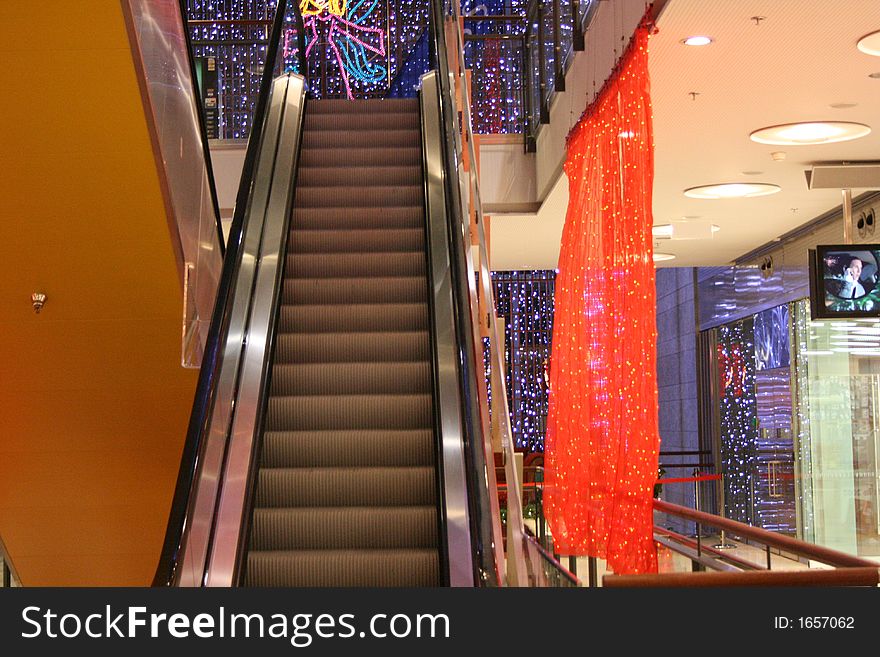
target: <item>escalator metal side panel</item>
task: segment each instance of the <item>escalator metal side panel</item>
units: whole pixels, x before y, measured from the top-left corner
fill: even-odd
[[[420,97],[424,162],[426,210],[430,280],[435,378],[435,397],[440,416],[437,423],[440,430],[438,464],[441,474],[441,512],[444,522],[449,585],[455,587],[472,587],[475,583],[464,444],[463,401],[461,392],[453,294],[452,258],[450,253],[445,192],[445,172],[439,94],[436,74],[432,72],[423,76]]]
[[[238,567],[249,514],[248,504],[255,468],[256,448],[261,430],[277,310],[280,294],[286,244],[292,210],[306,93],[304,80],[300,76],[288,75],[274,81],[270,112],[279,111],[277,138],[266,142],[264,147],[270,152],[264,161],[262,153],[255,179],[255,192],[249,210],[251,223],[261,226],[257,251],[246,251],[244,256],[253,267],[252,287],[247,295],[247,317],[242,330],[237,331],[243,349],[240,359],[237,390],[223,465],[204,584],[208,586],[231,586],[236,584]]]
[[[258,156],[243,226],[241,263],[234,282],[233,302],[222,346],[215,398],[211,409],[204,451],[199,466],[199,474],[190,497],[190,510],[187,514],[188,521],[184,531],[181,566],[176,576],[175,586],[202,586],[204,579],[230,428],[236,404],[238,380],[244,348],[251,294],[256,276],[256,266],[260,248],[262,228],[259,224],[269,197],[271,176],[280,131],[284,94],[278,95],[274,86],[264,132],[264,147]]]

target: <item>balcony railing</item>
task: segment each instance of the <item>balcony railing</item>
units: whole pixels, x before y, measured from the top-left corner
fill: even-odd
[[[534,150],[541,126],[549,121],[549,108],[556,93],[565,90],[565,76],[576,52],[583,49],[585,32],[599,4],[599,0],[505,0],[503,14],[462,13],[466,65],[470,70],[475,134],[523,134],[526,150]],[[357,23],[362,33],[347,35],[358,40],[353,44],[363,56],[351,61],[341,61],[323,22],[305,25],[311,96],[324,98],[343,97],[376,98],[413,96],[418,77],[428,69],[427,3],[386,0],[377,4],[372,16]],[[240,17],[210,16],[205,9],[191,9],[189,23],[195,56],[206,62],[205,69],[216,75],[217,94],[208,101],[217,128],[213,136],[225,139],[244,139],[249,135],[274,7],[268,2],[251,2],[252,7]],[[296,70],[296,34],[286,34],[285,63],[289,70]],[[344,75],[341,70],[344,65],[350,68]]]

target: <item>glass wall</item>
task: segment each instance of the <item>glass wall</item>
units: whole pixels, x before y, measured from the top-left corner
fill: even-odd
[[[880,323],[875,320],[810,321],[809,302],[804,300],[794,304],[794,327],[797,344],[796,405],[799,512],[803,539],[822,545],[862,556],[880,557],[880,480],[876,464],[880,458],[880,436],[877,431],[880,418]]]
[[[810,321],[809,302],[805,299],[773,308],[707,331],[712,350],[702,355],[712,361],[716,446],[723,473],[723,514],[732,519],[859,556],[880,558],[880,427],[880,323],[876,320]]]

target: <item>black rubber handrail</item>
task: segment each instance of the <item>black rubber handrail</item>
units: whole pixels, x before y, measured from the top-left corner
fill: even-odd
[[[162,550],[152,586],[173,586],[179,565],[191,496],[199,471],[216,395],[216,387],[222,355],[222,338],[227,333],[235,286],[242,259],[241,246],[245,216],[252,187],[257,158],[261,148],[263,131],[282,32],[287,16],[287,0],[278,0],[263,73],[240,183],[226,251],[191,415]],[[298,2],[293,1],[293,16],[298,37],[300,68],[304,75],[307,70],[304,45],[305,41],[303,21]]]

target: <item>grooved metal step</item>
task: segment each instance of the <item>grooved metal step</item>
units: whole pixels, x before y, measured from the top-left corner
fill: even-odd
[[[310,305],[302,304],[281,306],[278,333],[363,333],[387,331],[409,332],[416,331],[426,331],[428,327],[428,309],[425,303],[404,303],[370,304],[357,304]]]
[[[435,504],[436,500],[434,473],[432,467],[328,467],[324,468],[261,468],[259,475],[255,504],[255,508],[354,506],[381,506],[392,507],[419,506]]]
[[[247,581],[248,586],[263,587],[417,587],[439,586],[439,557],[437,549],[424,549],[370,550],[315,550],[271,552],[251,551],[248,556]]]
[[[423,250],[394,252],[383,251],[373,252],[337,253],[328,254],[324,253],[288,253],[286,274],[288,278],[342,278],[379,276],[383,277],[400,276],[426,276],[426,265],[425,254]]]
[[[271,431],[284,430],[361,429],[424,429],[432,427],[432,415],[431,396],[420,394],[403,395],[320,395],[298,396],[271,396],[268,405],[267,429]]]
[[[416,204],[408,206],[404,205],[396,207],[382,206],[368,206],[354,205],[347,207],[330,206],[324,207],[296,207],[292,223],[293,229],[319,230],[326,229],[332,230],[345,229],[380,228],[424,228],[424,214],[422,206]],[[332,197],[328,201],[333,202]]]
[[[259,508],[255,510],[253,527],[251,535],[252,549],[267,551],[309,549],[380,549],[437,547],[437,509],[430,506],[386,507],[325,507]]]
[[[318,303],[337,304],[371,303],[370,304],[427,302],[426,280],[422,277],[375,277],[368,279],[342,278],[287,279],[283,284],[282,304],[314,304]]]
[[[431,394],[431,371],[430,362],[384,362],[276,364],[272,371],[271,395],[302,395],[403,394]]]
[[[292,230],[289,243],[289,254],[310,253],[332,254],[343,253],[387,252],[404,252],[421,251],[424,262],[424,230],[420,228],[390,229],[379,229],[343,230]]]
[[[433,431],[426,429],[404,430],[358,430],[269,431],[265,434],[260,466],[269,468],[294,467],[329,467],[433,466],[435,457]]]

